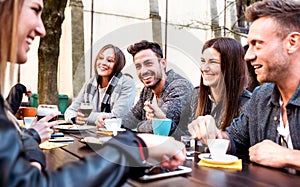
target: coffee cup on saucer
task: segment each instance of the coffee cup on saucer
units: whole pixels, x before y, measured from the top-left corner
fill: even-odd
[[[212,159],[216,160],[224,158],[226,155],[227,150],[229,145],[229,140],[225,139],[209,139],[208,142],[208,146]]]

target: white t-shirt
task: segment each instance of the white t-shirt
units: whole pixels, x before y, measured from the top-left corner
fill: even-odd
[[[288,120],[285,127],[284,128],[284,124],[282,118],[282,110],[280,113],[280,122],[278,126],[277,125],[277,130],[280,135],[283,136],[284,140],[287,142],[288,146],[288,148],[293,149],[292,140],[290,134],[289,125]],[[280,106],[281,108],[283,103],[280,97],[279,104],[280,102]]]

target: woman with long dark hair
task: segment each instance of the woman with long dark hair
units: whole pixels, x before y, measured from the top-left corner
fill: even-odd
[[[194,95],[199,99],[192,99],[198,103],[193,106],[197,106],[196,111],[194,107],[193,119],[195,119],[199,116],[209,115],[213,116],[219,129],[223,130],[230,125],[233,119],[238,116],[243,109],[245,103],[251,98],[251,93],[246,90],[247,84],[247,66],[244,60],[244,50],[241,44],[237,41],[235,39],[223,37],[219,37],[207,41],[204,45],[202,51],[202,55],[200,65],[201,77],[199,89],[197,90],[199,93]]]

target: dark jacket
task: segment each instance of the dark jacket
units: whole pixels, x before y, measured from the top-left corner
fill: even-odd
[[[0,95],[0,147],[0,186],[55,186],[53,187],[62,186],[119,186],[125,182],[128,177],[137,177],[143,174],[144,168],[144,162],[148,155],[145,143],[133,133],[128,131],[117,136],[109,141],[95,154],[89,155],[84,159],[75,163],[70,163],[56,171],[49,172],[45,171],[40,172],[36,167],[32,166],[26,157],[25,154],[19,132],[16,129],[12,122],[7,118],[3,104],[3,97]],[[140,147],[145,147],[142,149],[138,148]]]

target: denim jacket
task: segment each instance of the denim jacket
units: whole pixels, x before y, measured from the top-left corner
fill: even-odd
[[[227,135],[229,135],[231,143],[231,153],[238,155],[248,155],[248,148],[266,139],[276,142],[277,132],[277,126],[279,122],[280,116],[280,103],[279,105],[280,94],[278,89],[274,83],[266,83],[254,90],[252,97],[246,106],[244,111],[239,118],[236,118],[230,126],[226,130]],[[289,125],[290,133],[294,149],[299,150],[300,148],[300,83],[298,87],[293,95],[286,105],[287,114]]]

